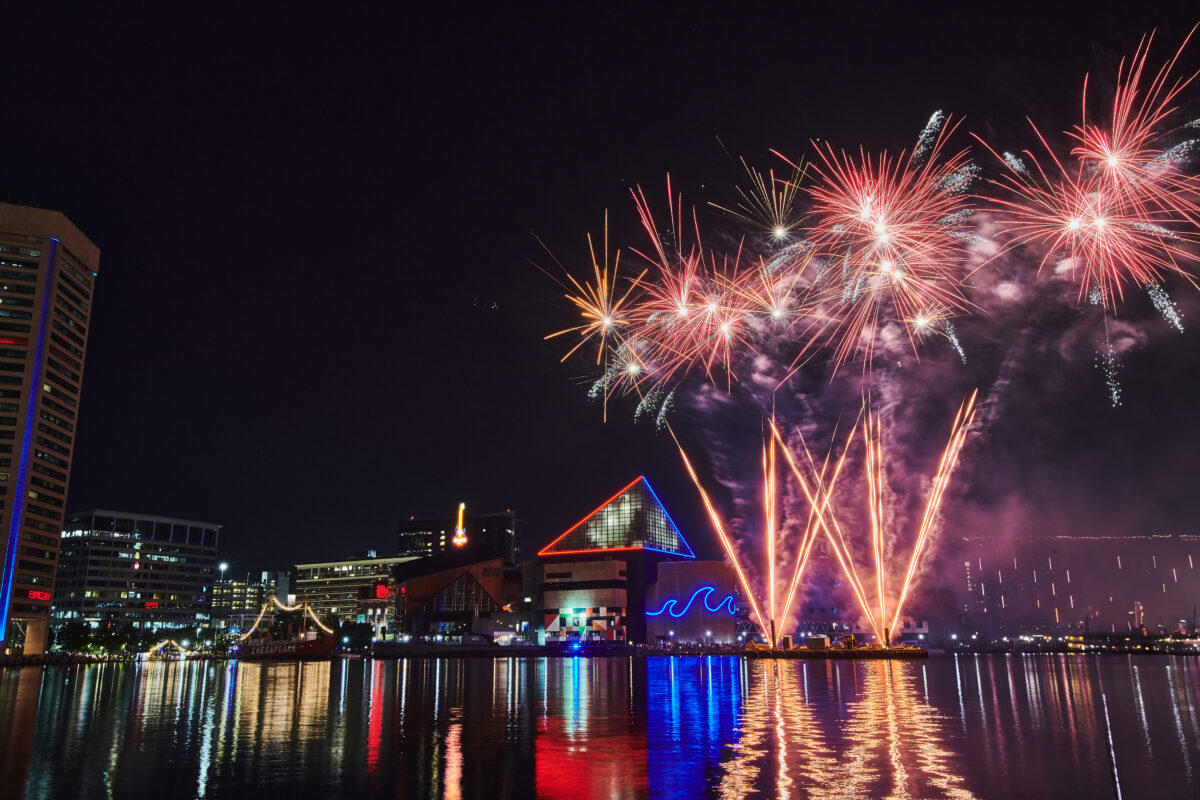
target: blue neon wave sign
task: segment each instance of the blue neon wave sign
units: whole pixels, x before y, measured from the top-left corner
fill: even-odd
[[[681,610],[676,612],[679,601],[676,597],[665,601],[659,610],[646,613],[646,616],[658,616],[667,613],[674,618],[679,618],[685,615],[699,596],[703,595],[702,603],[709,612],[717,613],[725,606],[731,615],[735,615],[734,599],[732,595],[728,595],[714,606],[709,603],[710,596],[716,591],[716,587],[710,585],[701,587],[694,591]]]

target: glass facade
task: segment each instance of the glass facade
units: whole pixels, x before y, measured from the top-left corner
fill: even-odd
[[[219,526],[214,524],[99,510],[69,515],[63,532],[57,583],[54,588],[53,623],[84,622],[94,625],[112,621],[138,628],[187,629],[209,624],[211,609],[211,592],[215,579]]]
[[[470,573],[464,572],[440,592],[425,603],[424,610],[431,615],[450,612],[465,612],[473,616],[488,615],[501,609],[499,605]]]
[[[550,555],[614,549],[646,549],[692,558],[694,554],[644,477],[640,477],[598,509],[541,551],[540,555]]]

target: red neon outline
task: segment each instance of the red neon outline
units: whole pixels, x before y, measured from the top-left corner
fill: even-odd
[[[559,554],[546,552],[552,547],[597,514],[601,510],[645,478],[640,475],[569,529],[538,552],[538,556]],[[618,548],[596,548],[579,550],[559,551],[564,554],[571,554],[595,552],[607,552],[615,550],[627,550],[642,549],[642,545]]]
[[[573,550],[560,550],[553,553],[547,553],[539,552],[539,556],[545,555],[552,556],[563,554],[577,554],[606,552],[640,550],[645,549],[643,545],[637,545],[635,546],[604,548],[597,548]]]

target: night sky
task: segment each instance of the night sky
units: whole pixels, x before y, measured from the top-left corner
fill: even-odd
[[[610,405],[608,423],[587,396],[589,360],[558,363],[569,344],[541,337],[572,323],[545,247],[581,274],[589,267],[585,234],[599,232],[607,208],[614,242],[642,244],[629,189],[640,184],[655,202],[664,201],[666,173],[689,203],[730,202],[738,155],[764,168],[782,164],[768,150],[809,157],[814,137],[851,149],[908,148],[935,108],[966,118],[953,143],[968,147],[970,130],[1009,150],[1032,145],[1026,115],[1051,132],[1076,123],[1083,74],[1109,75],[1144,33],[1159,27],[1159,58],[1171,53],[1200,14],[1187,3],[1144,3],[1125,11],[1047,3],[963,16],[965,5],[860,4],[780,14],[610,4],[378,13],[315,13],[290,7],[211,14],[131,15],[94,8],[82,16],[7,14],[0,56],[0,199],[62,210],[102,249],[69,504],[200,519],[223,524],[222,551],[236,572],[393,548],[400,517],[513,508],[523,522],[524,553],[529,554],[644,472],[695,547],[707,556],[718,553],[669,436],[633,419],[633,403]],[[1197,533],[1200,502],[1194,486],[1200,393],[1200,292],[1171,284],[1186,330],[1171,330],[1138,293],[1118,315],[1134,331],[1121,358],[1122,406],[1113,409],[1089,342],[1071,341],[1080,309],[1061,303],[1028,304],[961,325],[969,365],[951,373],[946,353],[922,356],[924,395],[909,395],[911,409],[943,440],[949,411],[974,384],[989,398],[987,424],[968,449],[947,523],[965,532]],[[678,425],[698,450],[759,423],[748,416],[727,428],[684,407]],[[1198,44],[1185,54],[1182,72],[1200,67]],[[1200,117],[1200,84],[1184,105]],[[834,386],[828,393],[845,399],[858,389]]]

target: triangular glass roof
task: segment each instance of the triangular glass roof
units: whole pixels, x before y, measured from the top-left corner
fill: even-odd
[[[500,605],[469,571],[465,570],[424,603],[424,610],[431,613],[461,611],[486,612],[491,613],[500,609]]]
[[[650,550],[686,558],[696,558],[694,553],[644,477],[640,476],[597,509],[540,551],[539,556],[641,549]]]

